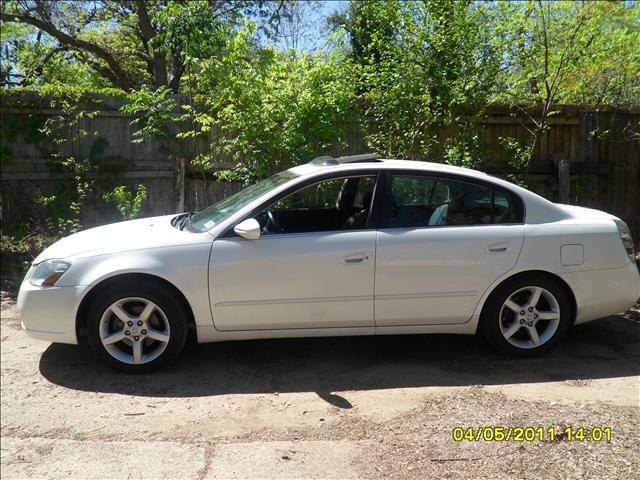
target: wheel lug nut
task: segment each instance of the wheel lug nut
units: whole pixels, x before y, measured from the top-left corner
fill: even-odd
[[[525,320],[524,319],[520,319],[520,324],[524,324],[525,322]]]
[[[148,332],[144,329],[140,332],[144,335],[148,334],[146,333]]]
[[[538,318],[538,314],[534,314],[534,318],[537,319]]]
[[[128,330],[126,330],[125,333],[125,335],[130,335],[130,331]]]
[[[142,326],[143,324],[143,322],[139,320],[137,323],[138,326]]]
[[[132,325],[133,327],[133,323],[132,321],[128,321],[127,324],[127,325],[131,327]]]
[[[528,310],[530,312],[534,311],[533,310],[533,307],[529,307]]]
[[[533,322],[528,322],[528,324],[529,326],[533,326]]]
[[[134,340],[137,341],[139,340],[139,336],[134,336]]]
[[[523,311],[522,309],[520,312],[521,315],[524,315],[525,313],[524,309]]]

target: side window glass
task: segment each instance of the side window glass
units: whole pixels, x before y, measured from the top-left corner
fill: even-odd
[[[353,205],[354,207],[362,209],[368,209],[371,204],[374,188],[376,181],[376,177],[363,177],[359,180],[356,194]]]
[[[307,233],[312,232],[362,229],[366,227],[376,180],[376,175],[331,179],[323,181],[301,188],[266,208],[257,218],[261,225],[263,234]]]
[[[473,225],[492,224],[491,189],[482,185],[460,181],[432,177],[404,175],[393,175],[391,183],[391,196],[388,207],[388,226],[406,228],[432,226]]]
[[[334,207],[340,191],[346,180],[344,179],[334,179],[311,185],[295,192],[275,203],[270,209],[276,211],[290,211],[299,210],[326,209]]]
[[[434,192],[434,188],[437,182],[433,178],[415,176],[394,176],[391,186],[393,202],[398,205],[405,206],[418,206],[428,204],[431,197]]]
[[[494,217],[494,223],[498,224],[515,223],[520,223],[523,221],[518,202],[516,200],[513,194],[499,189],[494,189],[494,207],[493,211]]]

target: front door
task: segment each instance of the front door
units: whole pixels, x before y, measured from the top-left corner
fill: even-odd
[[[376,175],[364,175],[329,179],[312,184],[292,192],[266,208],[255,216],[262,226],[261,238],[250,241],[232,234],[213,241],[209,277],[210,297],[215,327],[220,330],[300,329],[348,327],[373,327],[373,300],[376,230],[369,227],[370,206],[376,179]]]
[[[514,194],[488,184],[470,182],[466,179],[423,175],[393,173],[390,177],[386,200],[386,208],[378,238],[376,263],[375,318],[377,327],[465,323],[470,319],[483,293],[500,276],[515,266],[524,238],[521,205]]]

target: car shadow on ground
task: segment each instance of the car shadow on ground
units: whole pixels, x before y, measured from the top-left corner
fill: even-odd
[[[129,375],[116,372],[96,361],[86,347],[53,344],[42,354],[39,366],[41,374],[50,382],[75,390],[154,397],[188,397],[243,393],[314,392],[331,404],[341,408],[351,408],[347,400],[330,392],[410,387],[486,385],[623,377],[640,374],[640,315],[628,313],[624,316],[618,316],[575,327],[557,348],[540,357],[528,359],[517,359],[506,357],[494,351],[482,339],[470,336],[432,335],[290,339],[231,342],[190,346],[176,363],[158,372],[147,375]]]

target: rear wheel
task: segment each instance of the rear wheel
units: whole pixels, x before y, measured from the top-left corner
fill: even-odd
[[[134,373],[151,371],[170,361],[174,360],[183,348],[187,335],[187,317],[181,304],[174,294],[164,287],[155,285],[137,287],[123,285],[110,288],[98,297],[90,310],[87,324],[89,344],[95,354],[103,361],[121,370]]]
[[[482,331],[490,343],[503,352],[519,356],[531,356],[547,350],[557,343],[569,328],[571,320],[571,308],[568,296],[561,284],[555,280],[541,275],[530,275],[521,277],[498,287],[488,300],[482,314]]]

